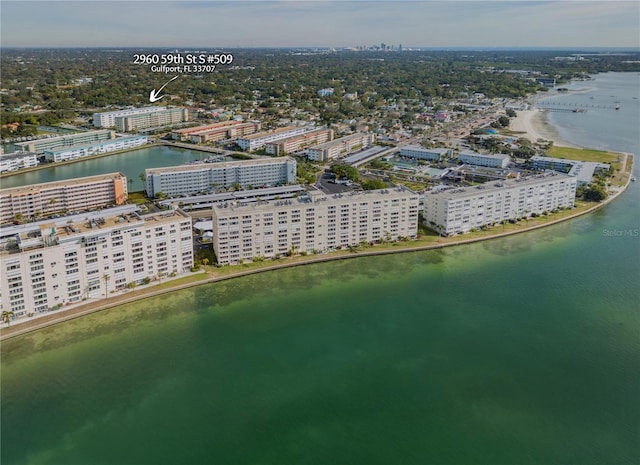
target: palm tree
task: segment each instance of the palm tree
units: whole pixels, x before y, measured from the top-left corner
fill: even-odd
[[[8,324],[9,325],[10,325],[10,321],[14,318],[15,314],[13,311],[3,311],[1,315],[1,318],[3,322]]]

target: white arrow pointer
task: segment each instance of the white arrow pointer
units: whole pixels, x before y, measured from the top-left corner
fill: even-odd
[[[180,76],[178,75],[171,79],[156,91],[154,88],[150,93],[150,94],[149,98],[152,103],[157,101],[164,97],[166,95],[158,96],[158,95],[162,90],[165,86]]]

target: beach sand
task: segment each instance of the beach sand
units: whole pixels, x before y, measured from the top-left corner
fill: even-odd
[[[517,112],[517,116],[511,120],[510,129],[515,132],[523,132],[522,137],[529,139],[533,142],[537,142],[539,138],[549,141],[553,141],[554,145],[575,148],[579,147],[562,139],[555,127],[550,124],[547,119],[547,111],[534,108],[527,110],[522,110]]]

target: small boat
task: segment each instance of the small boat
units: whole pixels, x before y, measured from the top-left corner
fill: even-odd
[[[636,181],[636,177],[634,175],[632,178],[631,176],[631,181],[635,182]]]

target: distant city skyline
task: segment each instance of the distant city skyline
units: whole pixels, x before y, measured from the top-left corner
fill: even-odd
[[[3,47],[184,47],[195,46],[218,47],[353,47],[386,44],[404,47],[457,48],[640,48],[640,3],[636,1],[347,1],[133,1],[23,1],[2,0],[1,43]]]

